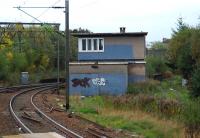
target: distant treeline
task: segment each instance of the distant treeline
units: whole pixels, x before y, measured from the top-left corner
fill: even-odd
[[[65,35],[62,31],[56,30],[57,28],[48,25],[38,26],[24,26],[20,24],[10,25],[5,25],[0,27],[0,80],[6,80],[8,81],[13,78],[14,74],[18,74],[23,71],[26,71],[30,73],[45,72],[50,70],[54,70],[57,66],[57,50],[58,44],[60,47],[60,68],[64,70],[65,56],[64,50],[65,48],[65,40],[64,35]],[[77,59],[77,38],[70,36],[70,60],[72,61]],[[80,33],[90,32],[89,30],[80,28],[78,29],[70,30],[70,33],[77,33],[82,32]]]

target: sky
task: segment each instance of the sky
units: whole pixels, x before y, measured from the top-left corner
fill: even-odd
[[[126,27],[126,32],[148,32],[147,39],[146,37],[147,43],[157,41],[162,41],[163,38],[170,38],[172,33],[172,28],[176,28],[177,24],[177,19],[182,18],[184,22],[192,26],[200,25],[200,0],[137,0],[69,0],[69,17],[70,29],[81,28],[86,28],[95,33],[100,33],[119,32],[119,27]],[[65,0],[0,0],[0,22],[30,22],[37,23],[38,21],[30,17],[21,11],[12,7],[22,6],[20,7],[33,6],[39,7],[60,6],[65,6]],[[30,9],[22,9],[27,13],[35,17],[42,22],[60,23],[61,25],[60,29],[64,31],[65,23],[65,18],[64,9],[38,9],[32,8]]]

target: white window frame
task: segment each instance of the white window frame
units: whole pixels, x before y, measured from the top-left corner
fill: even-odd
[[[87,39],[83,38],[84,39],[79,39],[78,44],[79,46],[80,44],[79,48],[79,51],[86,52],[88,48],[87,47]],[[86,50],[83,50],[82,45],[82,40],[85,39],[86,41]]]
[[[79,38],[78,41],[78,51],[81,52],[104,52],[104,38]],[[82,40],[85,39],[86,41],[86,50],[83,50],[82,47]],[[99,40],[102,39],[103,43],[102,42],[103,48],[102,50],[99,50]],[[91,46],[92,46],[91,50],[88,50],[88,39],[91,39]],[[94,50],[94,39],[97,39],[97,50]]]

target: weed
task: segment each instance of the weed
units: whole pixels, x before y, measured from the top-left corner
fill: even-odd
[[[148,80],[150,81],[137,83],[131,84],[129,84],[127,93],[130,94],[134,94],[145,93],[149,93],[157,91],[158,86],[157,88],[157,86],[161,83],[158,81],[152,80]]]
[[[123,97],[113,97],[109,96],[103,97],[99,96],[93,97],[87,97],[83,100],[79,98],[76,97],[72,98],[76,100],[70,100],[72,101],[73,109],[82,116],[87,118],[109,128],[120,129],[128,131],[142,135],[146,138],[174,138],[179,137],[182,131],[180,127],[180,126],[173,122],[168,120],[161,120],[154,117],[148,113],[137,110],[140,108],[133,108],[136,107],[135,96],[131,95],[125,95],[123,99],[124,100],[119,100]],[[148,102],[151,103],[151,101],[154,103],[156,101],[149,100],[153,97],[150,96],[149,99],[146,97]],[[111,101],[115,101],[115,105]],[[98,106],[98,113],[96,110]]]
[[[200,99],[196,99],[192,101],[190,101],[184,104],[184,106],[182,114],[182,119],[186,127],[185,132],[186,130],[186,134],[190,136],[192,138],[194,137],[195,138],[200,135],[200,108],[199,110],[200,104]]]
[[[96,109],[92,108],[88,108],[84,107],[85,108],[80,108],[79,111],[80,113],[89,114],[98,114],[98,111]]]

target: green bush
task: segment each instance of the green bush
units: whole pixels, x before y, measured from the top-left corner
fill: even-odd
[[[159,81],[153,80],[149,80],[149,81],[137,83],[131,84],[129,84],[127,92],[129,94],[133,94],[146,93],[150,93],[154,92],[158,90],[158,87],[157,87],[160,83]]]
[[[167,117],[177,116],[177,115],[179,116],[182,110],[182,105],[179,101],[172,99],[159,99],[157,102],[158,108],[158,112]]]
[[[26,70],[26,69],[28,65],[28,64],[25,53],[16,53],[18,52],[14,53],[14,56],[11,62],[11,67],[12,71],[17,72],[27,71]]]
[[[177,59],[177,66],[184,78],[188,79],[192,76],[191,75],[193,68],[194,62],[192,58],[191,51],[191,46],[186,44],[187,45],[182,46],[180,50],[179,49],[179,53]]]
[[[167,71],[168,69],[167,64],[166,66],[167,61],[163,58],[154,56],[147,56],[149,57],[145,57],[147,58],[145,59],[147,63],[146,64],[146,69],[148,77],[153,78],[154,74],[161,73],[161,74]]]
[[[4,80],[7,79],[7,75],[9,74],[9,62],[6,57],[1,51],[0,53],[0,60],[1,58],[0,63],[0,80]]]
[[[8,73],[7,79],[8,85],[16,85],[20,84],[20,76],[21,78],[20,74],[21,76],[20,72],[14,72],[9,74]]]
[[[200,96],[200,65],[195,71],[192,76],[192,81],[191,86],[192,84],[191,88],[192,86],[192,95],[196,97],[199,96]]]
[[[184,123],[186,128],[186,132],[191,138],[194,137],[194,138],[200,135],[200,99],[194,99],[196,100],[192,100],[185,103],[183,108],[182,115],[182,119]]]
[[[132,109],[139,109],[145,111],[145,112],[156,113],[156,115],[163,116],[168,118],[175,117],[179,117],[181,113],[182,109],[183,106],[181,102],[175,99],[170,99],[159,97],[152,95],[141,93],[142,94],[134,95],[125,95],[120,97],[116,97],[112,99],[114,108],[119,109],[129,110]]]
[[[83,109],[82,107],[79,111],[80,113],[89,114],[98,114],[97,110],[93,108],[89,108],[85,107]]]

